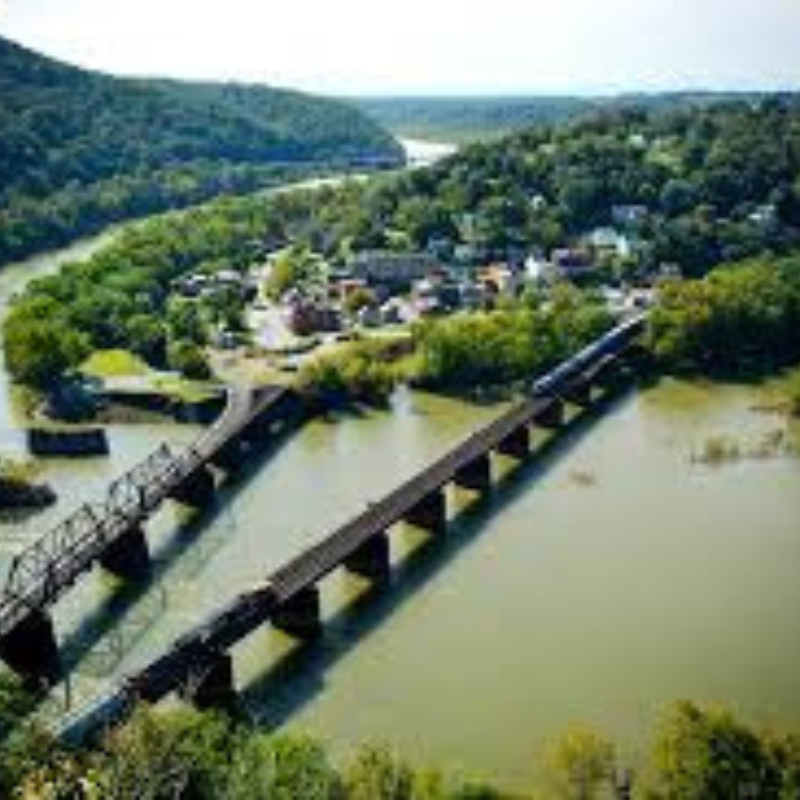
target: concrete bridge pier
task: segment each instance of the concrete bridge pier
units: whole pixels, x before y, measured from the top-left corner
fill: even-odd
[[[38,689],[45,685],[52,685],[59,679],[61,672],[60,658],[52,619],[45,611],[34,609],[0,640],[0,658],[33,689]]]
[[[559,429],[563,426],[565,413],[564,404],[560,399],[553,399],[539,414],[534,417],[533,422],[540,427],[553,430]]]
[[[296,638],[305,639],[312,639],[320,635],[322,627],[321,622],[321,606],[319,590],[314,585],[302,590],[297,594],[274,609],[271,615],[271,619],[273,626]]]
[[[99,558],[100,563],[104,569],[121,578],[129,580],[134,580],[143,576],[149,571],[151,564],[149,549],[144,532],[141,527],[135,526],[112,542],[108,546]]]
[[[465,465],[457,471],[453,479],[454,484],[461,488],[480,493],[488,492],[491,488],[492,484],[491,458],[488,452]]]
[[[502,455],[510,457],[520,461],[526,460],[529,456],[531,452],[531,437],[530,432],[527,426],[521,426],[515,430],[497,445],[497,452]]]
[[[187,682],[179,691],[180,696],[202,710],[230,706],[236,697],[233,657],[228,653],[215,653],[210,662],[200,669],[191,673]]]
[[[431,533],[440,533],[445,531],[447,520],[446,498],[443,490],[435,490],[424,497],[404,515],[403,520],[407,523],[421,528]]]
[[[211,504],[216,491],[216,486],[213,474],[207,466],[201,464],[170,492],[173,499],[183,504],[197,508],[202,508]]]
[[[346,569],[351,572],[376,583],[383,583],[387,581],[390,575],[390,545],[388,537],[384,532],[373,536],[366,541],[347,558],[344,563]]]

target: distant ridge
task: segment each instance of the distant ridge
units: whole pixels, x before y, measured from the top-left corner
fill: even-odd
[[[309,169],[396,164],[402,160],[402,149],[379,125],[348,104],[286,90],[243,84],[189,83],[156,79],[121,79],[63,64],[0,37],[0,263],[93,232],[108,222],[196,202],[222,192],[247,191]]]
[[[691,90],[659,93],[634,92],[603,96],[554,95],[528,96],[431,96],[361,97],[351,102],[395,135],[443,141],[462,142],[494,138],[535,126],[556,124],[618,109],[639,108],[648,111],[671,111],[682,108],[706,106],[735,101],[755,102],[767,96],[785,96],[792,93],[767,93],[744,91]]]

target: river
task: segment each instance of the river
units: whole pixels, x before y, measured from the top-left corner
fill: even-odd
[[[326,613],[331,619],[322,642],[306,650],[278,632],[258,631],[236,650],[237,675],[247,704],[269,726],[311,731],[342,753],[360,741],[389,741],[411,758],[498,778],[513,789],[529,786],[543,740],[578,722],[593,725],[616,737],[625,755],[635,760],[659,709],[677,697],[728,703],[755,720],[800,726],[800,626],[796,620],[800,606],[800,461],[786,457],[709,468],[691,463],[690,455],[707,437],[725,431],[755,442],[780,421],[754,407],[770,396],[770,387],[699,387],[665,380],[657,386],[625,397],[603,416],[565,440],[550,459],[508,478],[490,500],[465,511],[439,546],[425,547],[421,534],[400,530],[392,533],[396,573],[392,592],[371,597],[357,580],[336,573],[322,586]],[[227,489],[216,518],[197,525],[173,508],[160,515],[148,531],[156,558],[155,581],[142,589],[125,591],[96,571],[56,606],[56,624],[71,668],[73,700],[80,701],[146,661],[221,602],[257,581],[495,414],[499,409],[403,391],[397,395],[390,410],[314,421],[272,450],[238,486]],[[7,561],[13,551],[162,440],[186,440],[194,429],[166,425],[112,426],[112,459],[51,464],[45,474],[63,494],[56,509],[21,526],[0,523],[0,559]],[[33,273],[44,274],[56,266],[52,256],[0,273],[0,296],[5,301]],[[19,437],[3,383],[3,449]],[[102,243],[92,240],[68,255],[84,255]]]

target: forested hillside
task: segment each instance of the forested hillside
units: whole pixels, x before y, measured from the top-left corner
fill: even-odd
[[[197,202],[222,192],[247,191],[314,168],[395,163],[402,157],[398,145],[372,121],[343,103],[265,87],[229,84],[194,84],[166,81],[118,79],[65,66],[0,38],[0,263],[87,234],[112,221]]]
[[[369,191],[347,219],[357,247],[382,248],[401,238],[403,247],[430,247],[444,253],[459,245],[468,245],[477,259],[502,258],[510,252],[545,251],[576,243],[596,226],[627,227],[635,247],[623,267],[631,272],[646,272],[663,263],[677,264],[686,276],[699,276],[719,262],[743,259],[767,251],[784,251],[797,244],[800,233],[800,104],[795,96],[751,102],[737,102],[665,113],[634,108],[607,111],[561,125],[533,128],[496,142],[476,143],[429,170],[404,175],[389,185]],[[614,219],[631,212],[637,219]]]

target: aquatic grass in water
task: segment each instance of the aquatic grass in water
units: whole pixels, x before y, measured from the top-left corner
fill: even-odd
[[[800,447],[788,428],[780,427],[766,432],[756,441],[744,441],[728,434],[715,434],[706,439],[699,449],[692,452],[690,460],[694,464],[716,467],[733,463],[800,456]]]

